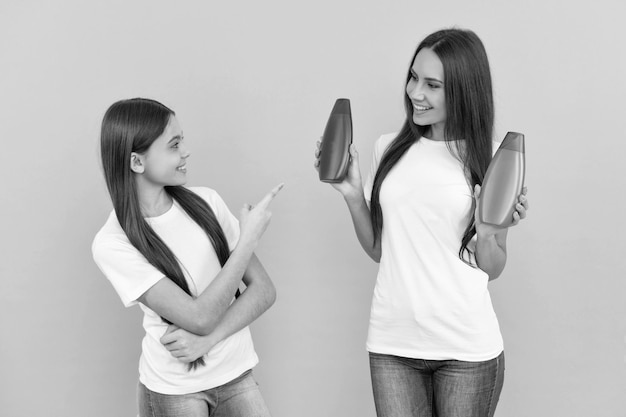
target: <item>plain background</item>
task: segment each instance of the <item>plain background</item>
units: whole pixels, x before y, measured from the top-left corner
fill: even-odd
[[[497,416],[626,416],[626,254],[624,242],[626,177],[624,173],[626,73],[624,7],[619,1],[569,2],[550,0],[515,2],[326,0],[237,2],[78,1],[4,1],[0,7],[1,246],[0,281],[0,414],[7,416],[134,416],[138,358],[142,333],[139,308],[125,309],[111,286],[92,261],[89,245],[111,209],[100,167],[98,147],[99,126],[105,109],[118,99],[140,96],[158,99],[176,111],[192,153],[189,163],[189,185],[207,185],[217,190],[236,214],[243,203],[254,203],[279,181],[287,184],[273,204],[274,218],[257,253],[279,289],[277,303],[252,328],[261,363],[254,371],[273,416],[374,416],[365,343],[370,301],[377,266],[359,249],[343,199],[330,186],[320,183],[313,168],[313,152],[336,97],[350,97],[362,171],[369,169],[372,145],[381,134],[398,130],[403,120],[402,95],[410,58],[419,41],[434,30],[455,25],[472,29],[482,38],[490,58],[495,90],[498,139],[510,130],[526,133],[530,217],[509,233],[509,260],[503,275],[489,286],[505,340],[507,374]]]

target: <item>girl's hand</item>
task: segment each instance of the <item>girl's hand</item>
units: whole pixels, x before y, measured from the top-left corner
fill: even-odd
[[[354,144],[351,144],[349,150],[350,158],[348,170],[346,176],[342,182],[330,184],[337,190],[346,198],[362,195],[363,191],[361,174],[359,166],[358,153]],[[322,144],[321,141],[317,141],[316,146],[314,166],[317,171],[319,172],[321,149]]]
[[[476,200],[476,207],[474,215],[477,234],[484,236],[493,235],[507,228],[505,228],[492,225],[481,222],[478,212],[479,201],[481,189],[481,185],[476,185],[474,189],[474,197]],[[515,211],[513,213],[513,222],[509,227],[517,225],[520,221],[526,217],[526,213],[528,209],[528,201],[526,196],[527,192],[527,187],[523,187],[521,194],[518,197],[518,202],[515,207]]]
[[[285,183],[281,183],[272,190],[266,195],[254,206],[247,204],[246,203],[240,212],[240,240],[248,240],[255,244],[257,243],[265,231],[271,219],[271,213],[268,209],[269,204],[283,187]]]
[[[199,336],[189,332],[173,324],[168,326],[165,334],[161,337],[160,341],[170,353],[172,356],[185,363],[190,363],[199,358],[209,351],[213,346],[208,336]]]

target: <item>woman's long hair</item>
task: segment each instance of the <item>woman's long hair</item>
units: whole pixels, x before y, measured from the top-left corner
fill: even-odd
[[[175,115],[173,111],[157,101],[140,98],[117,101],[105,113],[101,129],[101,154],[104,173],[106,182],[117,218],[129,241],[151,264],[188,294],[192,295],[180,265],[175,255],[144,219],[140,208],[135,178],[130,166],[131,153],[144,153],[165,130],[171,117]],[[230,253],[227,241],[220,225],[214,213],[206,201],[182,186],[166,186],[165,190],[205,232],[212,244],[222,266],[227,262]],[[205,364],[202,357],[189,364],[189,370]]]
[[[462,161],[466,177],[472,192],[476,183],[481,185],[492,156],[492,143],[494,112],[492,85],[488,59],[483,43],[473,31],[459,29],[446,29],[431,34],[420,43],[413,56],[409,68],[413,65],[416,55],[424,48],[429,48],[438,56],[443,65],[446,117],[444,135],[448,148]],[[389,172],[413,144],[429,131],[429,126],[418,126],[412,121],[413,107],[405,88],[404,100],[406,115],[406,119],[400,131],[383,155],[374,180],[371,198],[371,219],[376,243],[382,234],[383,220],[379,197],[382,184]],[[464,255],[469,255],[470,263],[473,253],[467,246],[476,232],[474,218],[475,201],[473,201],[471,215],[463,235],[458,255],[462,260],[466,259]],[[410,69],[407,74],[405,85],[409,82],[411,76]]]

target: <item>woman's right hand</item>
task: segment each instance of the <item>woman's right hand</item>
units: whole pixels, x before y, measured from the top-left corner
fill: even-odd
[[[281,183],[273,189],[266,195],[255,205],[245,204],[240,213],[240,241],[248,242],[254,245],[256,245],[265,231],[271,219],[271,213],[268,209],[269,204],[283,187],[285,183]]]
[[[165,333],[160,339],[160,341],[172,356],[185,363],[190,363],[208,353],[215,344],[212,340],[210,336],[199,336],[185,330],[173,324],[169,325]]]
[[[347,173],[343,181],[336,183],[331,183],[331,185],[343,195],[347,199],[354,197],[361,197],[363,193],[362,179],[359,166],[358,153],[354,144],[351,144],[349,150],[350,158]],[[316,146],[314,166],[317,171],[319,172],[321,149],[321,141],[317,141]]]

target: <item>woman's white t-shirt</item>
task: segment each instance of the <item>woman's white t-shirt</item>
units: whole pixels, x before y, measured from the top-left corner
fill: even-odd
[[[472,193],[464,174],[462,163],[450,152],[445,142],[420,138],[391,170],[382,184],[379,198],[383,216],[381,243],[382,254],[372,302],[367,344],[368,351],[405,357],[438,360],[485,361],[497,356],[503,351],[503,342],[488,290],[488,275],[480,269],[469,265],[458,257],[463,234],[472,213]],[[370,175],[365,184],[365,195],[369,203],[375,174],[384,152],[397,134],[383,135],[376,143]]]
[[[178,395],[202,391],[222,385],[232,380],[258,363],[249,328],[245,328],[220,342],[203,357],[206,364],[191,371],[187,371],[187,365],[172,356],[159,341],[168,327],[158,314],[137,301],[142,294],[164,277],[129,241],[113,211],[94,239],[92,249],[94,260],[102,272],[110,281],[126,307],[138,304],[144,313],[143,324],[146,333],[142,343],[142,352],[139,364],[139,379],[148,389],[163,394]],[[172,251],[179,261],[192,294],[196,296],[204,291],[221,269],[221,265],[211,243],[202,228],[195,223],[175,201],[171,208],[163,215],[145,219]],[[223,230],[231,250],[235,247],[239,237],[239,223],[214,189],[195,187],[190,189],[206,201],[214,212]]]

